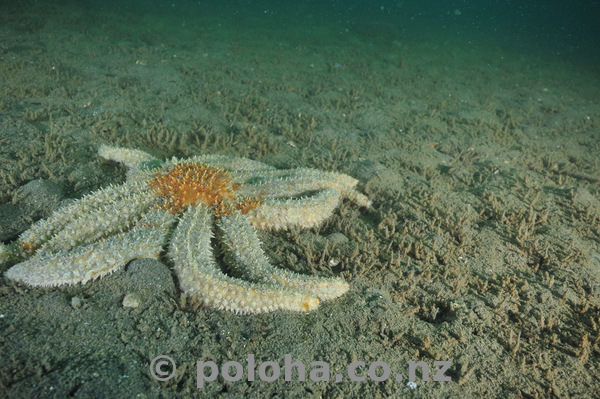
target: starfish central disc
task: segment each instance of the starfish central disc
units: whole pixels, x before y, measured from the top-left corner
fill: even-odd
[[[154,179],[150,180],[149,185],[157,194],[164,197],[163,207],[173,213],[180,213],[190,205],[204,204],[213,208],[219,213],[224,213],[231,203],[235,203],[237,185],[233,183],[228,173],[216,168],[201,164],[189,164],[184,163],[176,165],[169,169],[158,172]]]

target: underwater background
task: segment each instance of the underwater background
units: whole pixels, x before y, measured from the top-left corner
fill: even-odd
[[[244,316],[213,309],[191,309],[166,258],[135,260],[117,272],[88,284],[34,289],[3,277],[11,262],[0,265],[0,397],[326,397],[596,397],[600,387],[600,2],[540,1],[119,1],[0,1],[0,242],[10,243],[39,219],[99,188],[125,181],[125,169],[96,155],[103,143],[144,150],[160,159],[205,154],[221,154],[254,159],[279,168],[307,167],[350,174],[374,204],[365,210],[345,201],[321,227],[260,234],[265,252],[275,266],[306,274],[344,277],[351,291],[309,313],[278,312]],[[260,362],[274,361],[283,366],[286,353],[305,364],[323,360],[332,368],[331,380],[300,380],[250,381],[229,381],[221,376],[197,388],[196,361],[248,363],[250,353]],[[435,361],[450,361],[449,381],[424,381],[422,370],[409,382],[408,364],[422,361],[433,367]],[[174,378],[161,382],[151,377],[151,359],[167,354],[178,364]],[[372,363],[383,362],[404,378],[379,381],[365,377]],[[355,361],[364,361],[363,382],[333,379]]]

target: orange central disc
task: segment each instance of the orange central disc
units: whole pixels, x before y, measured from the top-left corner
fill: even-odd
[[[187,206],[203,204],[214,208],[216,216],[231,214],[235,209],[244,213],[259,206],[261,202],[255,199],[236,199],[236,191],[240,186],[233,182],[227,172],[219,169],[202,164],[191,164],[181,163],[168,170],[159,171],[154,179],[150,180],[149,185],[157,194],[164,197],[163,208],[173,213],[181,213]]]
[[[155,178],[150,181],[149,185],[156,193],[165,197],[164,207],[174,213],[179,213],[188,206],[202,204],[218,208],[222,207],[224,202],[234,200],[237,186],[232,182],[228,173],[215,168],[200,164],[178,164],[166,172],[158,172]]]

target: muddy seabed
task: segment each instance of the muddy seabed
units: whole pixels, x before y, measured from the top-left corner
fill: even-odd
[[[360,179],[360,189],[374,201],[369,211],[345,201],[321,228],[259,235],[273,264],[308,274],[341,275],[352,285],[348,294],[305,315],[285,312],[247,316],[209,309],[188,309],[168,260],[137,260],[110,276],[88,284],[48,289],[25,287],[0,276],[0,390],[11,397],[177,397],[221,394],[230,397],[452,397],[584,397],[600,391],[600,115],[598,70],[572,61],[508,49],[481,41],[466,48],[463,42],[424,36],[419,40],[380,34],[374,41],[367,26],[354,32],[291,29],[274,37],[272,27],[251,18],[198,16],[194,25],[177,15],[121,13],[25,2],[1,8],[0,40],[0,239],[8,243],[34,222],[81,195],[124,179],[124,169],[95,156],[101,143],[143,149],[161,158],[209,153],[248,157],[282,168],[305,166],[344,172]],[[245,366],[251,353],[258,364],[273,360],[283,367],[285,354],[308,365],[316,360],[329,363],[332,381],[284,381],[283,376],[273,382],[227,381],[221,376],[197,389],[196,361],[237,362]],[[374,361],[386,362],[393,374],[403,374],[403,381],[333,382],[354,361],[366,361],[361,376]],[[435,372],[434,361],[451,361],[450,382],[423,381],[418,371],[414,390],[407,386],[410,361],[425,361]],[[164,383],[152,379],[149,361],[159,355],[171,356],[178,365],[175,377]]]

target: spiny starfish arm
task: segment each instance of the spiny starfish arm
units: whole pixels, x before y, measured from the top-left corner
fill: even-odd
[[[230,259],[229,265],[234,269],[235,273],[246,279],[261,283],[281,286],[313,295],[322,300],[329,300],[343,295],[350,288],[345,281],[339,278],[327,278],[303,275],[275,267],[271,265],[260,246],[260,242],[254,229],[243,214],[236,214],[219,218],[217,222],[222,234],[220,241],[227,251],[227,255]]]
[[[85,283],[90,280],[101,277],[116,270],[131,260],[137,258],[152,257],[156,258],[161,251],[170,226],[174,220],[174,216],[167,212],[160,210],[151,212],[139,221],[141,222],[130,230],[110,237],[101,239],[91,244],[81,246],[69,251],[61,251],[54,253],[44,252],[14,266],[5,273],[6,277],[34,286],[57,286],[65,284]]]
[[[39,248],[38,253],[47,252],[68,251],[77,246],[91,243],[97,240],[129,229],[153,206],[159,201],[151,192],[141,192],[127,195],[110,203],[90,209],[83,213],[76,215],[74,219],[59,230],[45,243]],[[24,236],[31,237],[31,233]],[[19,239],[23,242],[30,242]]]
[[[321,171],[317,169],[309,168],[281,169],[276,169],[272,168],[255,174],[252,170],[248,171],[240,171],[238,174],[240,179],[248,179],[267,182],[272,180],[292,178],[303,177],[318,181],[330,181],[345,187],[355,187],[358,182],[358,180],[350,176],[341,173]]]
[[[254,209],[249,210],[246,215],[251,224],[260,230],[281,230],[296,226],[304,228],[316,227],[332,214],[334,210],[339,203],[340,195],[339,191],[333,188],[328,188],[317,193],[311,196],[303,197],[299,199],[266,199],[262,205]]]
[[[261,284],[251,283],[228,276],[220,271],[213,257],[210,242],[212,234],[212,212],[209,208],[201,206],[191,206],[184,213],[172,237],[168,255],[174,263],[182,290],[195,302],[210,307],[227,310],[242,314],[263,313],[278,310],[308,311],[317,307],[320,302],[318,298],[271,284]]]
[[[156,158],[146,152],[138,150],[111,146],[101,145],[98,151],[98,155],[108,160],[109,160],[121,163],[130,168],[137,166],[143,163],[148,163],[156,160]]]
[[[361,206],[368,207],[371,205],[371,201],[365,196],[354,189],[358,181],[352,177],[342,174],[330,172],[324,172],[313,169],[295,169],[286,171],[278,170],[273,172],[269,171],[262,174],[262,177],[248,177],[242,174],[231,174],[235,181],[242,184],[240,191],[240,195],[248,197],[273,198],[282,197],[293,197],[309,191],[315,191],[330,187],[337,189],[341,193],[342,197],[347,198]]]
[[[204,164],[210,166],[219,168],[230,171],[253,171],[255,174],[265,170],[277,170],[272,166],[268,165],[261,162],[249,159],[220,155],[203,155],[201,156],[195,156],[190,159],[182,160],[176,160],[176,162],[184,162],[188,163],[190,162],[197,164]]]
[[[113,205],[115,201],[121,201],[139,190],[130,185],[126,185],[112,186],[112,185],[85,196],[70,204],[55,211],[49,218],[38,221],[22,234],[16,244],[23,251],[22,255],[26,256],[30,254],[52,239],[55,235],[86,215],[98,209],[110,209]],[[77,236],[77,232],[72,233]]]

